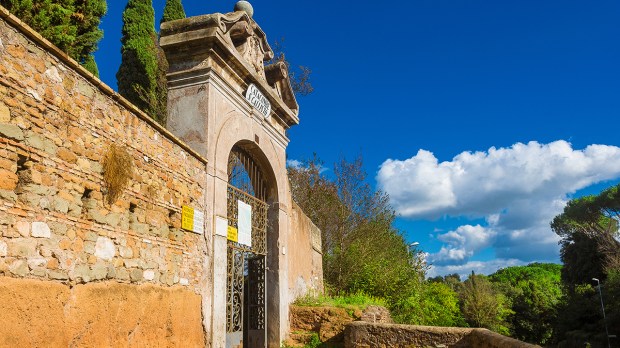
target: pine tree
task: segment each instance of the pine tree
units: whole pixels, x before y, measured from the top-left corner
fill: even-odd
[[[162,18],[161,17],[160,23],[180,19],[186,18],[186,16],[181,0],[167,0],[164,10]]]
[[[154,10],[152,6],[152,0],[129,0],[123,13],[122,44],[121,50],[122,62],[116,75],[119,93],[159,122],[163,121],[157,111],[157,86],[158,66],[156,40],[156,34],[154,28]]]
[[[77,61],[94,74],[98,75],[96,64],[92,55],[97,48],[97,43],[103,36],[103,31],[98,27],[102,17],[106,13],[107,9],[105,0],[0,0],[0,4],[55,45]]]

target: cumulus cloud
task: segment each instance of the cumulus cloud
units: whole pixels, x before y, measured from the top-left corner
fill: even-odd
[[[486,218],[485,226],[465,225],[447,233],[436,236],[444,245],[439,252],[428,256],[438,266],[470,264],[470,258],[478,251],[489,246],[494,248],[497,256],[502,259],[528,261],[536,259],[558,259],[558,238],[549,228],[549,221],[562,210],[571,193],[596,183],[620,177],[620,147],[601,145],[590,145],[581,150],[573,149],[570,143],[561,140],[544,145],[534,141],[525,144],[519,143],[507,148],[491,148],[486,151],[460,153],[450,161],[440,162],[430,151],[420,150],[414,157],[404,160],[387,160],[381,166],[377,176],[379,187],[389,194],[392,205],[401,216],[416,219],[434,219],[442,217]]]
[[[286,161],[286,163],[287,167],[292,168],[298,169],[298,170],[307,168],[306,163],[303,162],[298,160],[292,159],[290,159]],[[322,173],[328,170],[328,168],[322,165],[318,166],[319,173]]]
[[[470,261],[463,264],[442,266],[434,265],[431,266],[427,273],[428,277],[434,277],[440,275],[454,274],[454,273],[458,274],[463,279],[467,278],[473,270],[477,274],[485,274],[487,275],[493,273],[499,269],[514,266],[526,265],[526,262],[516,259],[495,259],[488,261]]]
[[[426,260],[435,265],[451,264],[456,261],[460,262],[464,262],[474,255],[474,253],[490,245],[495,236],[495,231],[480,225],[463,225],[454,230],[437,236],[437,239],[445,243],[438,253],[430,254]]]

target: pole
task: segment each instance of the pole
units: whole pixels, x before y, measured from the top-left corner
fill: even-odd
[[[599,279],[595,278],[592,279],[597,282],[598,286],[599,294],[603,316],[605,329],[606,337],[608,345],[608,348],[611,348],[610,343],[608,329],[606,321],[606,317],[605,312],[603,300],[601,288],[601,285]]]

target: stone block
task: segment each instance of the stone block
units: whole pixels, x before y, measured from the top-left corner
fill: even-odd
[[[8,246],[4,241],[0,240],[0,257],[6,257],[8,254]]]
[[[18,198],[15,192],[11,190],[0,189],[0,198],[7,201],[12,202],[16,202]]]
[[[121,257],[126,258],[132,258],[133,256],[133,250],[130,248],[125,246],[121,246],[119,249],[119,253]]]
[[[50,222],[49,224],[50,228],[54,234],[61,236],[61,235],[65,235],[67,232],[68,227],[65,223],[55,222]]]
[[[138,269],[132,269],[130,273],[130,278],[132,282],[138,282],[142,280],[143,278],[143,274],[142,270]]]
[[[32,258],[29,258],[27,262],[30,269],[33,269],[43,267],[47,264],[47,259],[46,259],[42,257],[36,257]]]
[[[7,105],[5,103],[1,102],[0,103],[0,123],[9,123],[11,118],[11,114],[9,109]]]
[[[14,224],[14,227],[17,231],[22,237],[28,237],[30,234],[30,223],[27,221],[19,221]]]
[[[81,279],[82,282],[89,282],[92,278],[91,270],[90,270],[89,266],[85,265],[81,264],[83,265],[76,265],[72,273],[70,273],[70,279],[75,280]]]
[[[112,240],[106,237],[101,237],[101,236],[97,238],[95,249],[95,256],[96,256],[104,260],[111,260],[115,257],[116,252],[114,244]]]
[[[144,279],[148,281],[152,281],[153,280],[155,276],[155,272],[152,270],[145,270],[143,273],[143,275]]]
[[[92,268],[91,274],[94,280],[101,280],[106,278],[108,274],[108,269],[106,265],[101,263],[96,263]]]
[[[23,258],[33,257],[38,255],[36,251],[37,241],[32,239],[22,238],[15,238],[7,241],[8,247],[8,256],[18,257]]]
[[[9,267],[9,271],[15,275],[20,276],[22,277],[27,275],[29,271],[29,269],[26,261],[24,260],[15,260]]]
[[[62,213],[65,214],[69,211],[69,202],[61,198],[57,197],[55,197],[53,202],[52,207],[54,210]]]
[[[95,252],[95,242],[89,241],[87,241],[83,243],[83,249],[86,253],[90,254],[94,254]]]
[[[98,234],[92,231],[87,231],[84,238],[87,241],[97,241],[98,237],[99,238]]]
[[[51,236],[51,231],[47,223],[43,222],[33,222],[32,225],[31,230],[31,234],[33,237],[40,238],[50,238]]]
[[[58,280],[68,280],[69,278],[69,276],[65,272],[54,270],[50,270],[48,273],[48,274],[51,279]]]
[[[125,259],[124,262],[125,267],[130,268],[137,268],[141,267],[141,263],[139,259]]]
[[[23,141],[24,139],[24,135],[22,130],[17,126],[12,124],[4,123],[0,123],[0,134],[4,136],[5,137],[19,141]]]
[[[18,182],[18,178],[17,174],[16,174],[11,171],[4,169],[0,169],[0,190],[7,190],[12,191],[13,189],[14,191],[17,186]]]
[[[126,268],[122,267],[116,269],[116,278],[122,280],[129,280],[130,278],[129,273]]]

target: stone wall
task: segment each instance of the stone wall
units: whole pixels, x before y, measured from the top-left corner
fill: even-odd
[[[323,292],[323,278],[321,244],[321,232],[303,212],[297,204],[293,203],[291,211],[291,233],[289,236],[289,293],[291,297],[291,302],[297,298],[307,295],[314,295]]]
[[[211,296],[207,283],[210,258],[210,227],[203,236],[180,229],[182,204],[205,211],[206,161],[61,52],[0,7],[0,276],[4,276],[0,282],[0,328],[29,326],[27,332],[37,332],[41,335],[58,335],[60,340],[81,340],[97,331],[119,333],[112,336],[110,345],[125,345],[130,335],[148,337],[159,332],[163,324],[158,316],[167,313],[178,319],[181,307],[185,316],[201,319],[201,300]],[[113,144],[129,153],[134,169],[133,174],[118,200],[109,205],[106,201],[109,191],[103,180],[103,158]],[[22,289],[34,281],[29,279],[45,281],[36,286],[44,296],[37,301],[48,301],[49,305],[34,307],[33,295],[20,295]],[[126,315],[140,322],[140,330],[124,333],[115,328],[120,316]],[[87,307],[93,296],[99,296],[105,307],[88,307],[88,315],[72,315]],[[187,334],[173,328],[166,335],[183,335]],[[46,325],[45,320],[49,316],[55,318],[56,325]],[[42,320],[30,320],[34,308]],[[77,312],[66,311],[67,300]],[[169,309],[160,314],[157,310],[160,305]],[[132,309],[150,307],[135,314]],[[165,336],[172,342],[183,338]],[[179,308],[169,307],[172,302],[180,304]],[[109,281],[95,286],[92,282]],[[46,291],[53,288],[54,297]],[[116,309],[109,308],[119,300]]]
[[[345,330],[345,347],[367,348],[374,347],[438,347],[463,348],[467,347],[484,348],[534,348],[539,346],[526,343],[492,332],[486,329],[470,328],[436,327],[360,322],[349,323]]]

